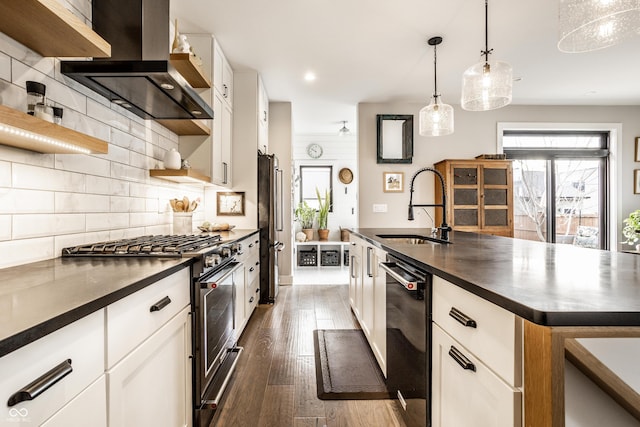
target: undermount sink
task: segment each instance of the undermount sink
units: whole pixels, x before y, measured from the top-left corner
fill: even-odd
[[[376,236],[382,238],[387,241],[391,242],[416,245],[414,244],[425,244],[429,242],[439,243],[450,244],[451,242],[434,237],[422,235],[414,234],[379,234]]]

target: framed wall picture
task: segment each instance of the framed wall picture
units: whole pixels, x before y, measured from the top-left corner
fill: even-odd
[[[245,192],[217,192],[217,215],[222,216],[245,216]]]
[[[404,172],[383,172],[383,192],[404,192]]]
[[[640,137],[636,137],[635,140],[634,162],[640,162]]]
[[[640,169],[636,169],[635,171],[634,169],[634,194],[640,194]]]

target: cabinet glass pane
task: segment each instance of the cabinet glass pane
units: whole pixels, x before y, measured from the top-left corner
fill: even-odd
[[[478,209],[454,209],[454,226],[478,226]]]
[[[507,185],[507,173],[506,169],[498,169],[484,168],[484,185]]]
[[[454,205],[478,205],[478,193],[476,189],[454,189]]]
[[[494,209],[490,210],[485,210],[485,226],[508,226],[508,214],[507,216],[508,211],[505,209],[499,209],[497,210]]]
[[[484,201],[485,205],[498,205],[502,206],[507,205],[507,189],[485,189],[484,193],[485,197]]]
[[[454,168],[454,185],[477,185],[477,168]]]

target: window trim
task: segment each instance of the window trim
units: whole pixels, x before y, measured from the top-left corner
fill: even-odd
[[[622,123],[563,123],[541,122],[497,122],[496,153],[504,154],[503,143],[503,136],[506,131],[514,131],[521,132],[525,131],[548,132],[560,131],[579,132],[584,131],[607,132],[609,136],[609,158],[607,174],[609,185],[608,191],[609,203],[609,210],[604,214],[608,216],[608,250],[617,250],[619,243],[619,224],[623,223],[620,216],[622,196],[622,174],[618,159],[622,159],[621,152]]]

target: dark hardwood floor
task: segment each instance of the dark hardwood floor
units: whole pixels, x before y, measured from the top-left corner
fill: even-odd
[[[274,306],[260,305],[253,314],[239,342],[244,350],[226,394],[211,426],[292,427],[375,426],[386,427],[390,426],[405,427],[394,400],[321,400],[317,398],[313,341],[313,329],[351,329],[359,327],[349,307],[347,285],[296,285],[280,287],[278,300]]]

